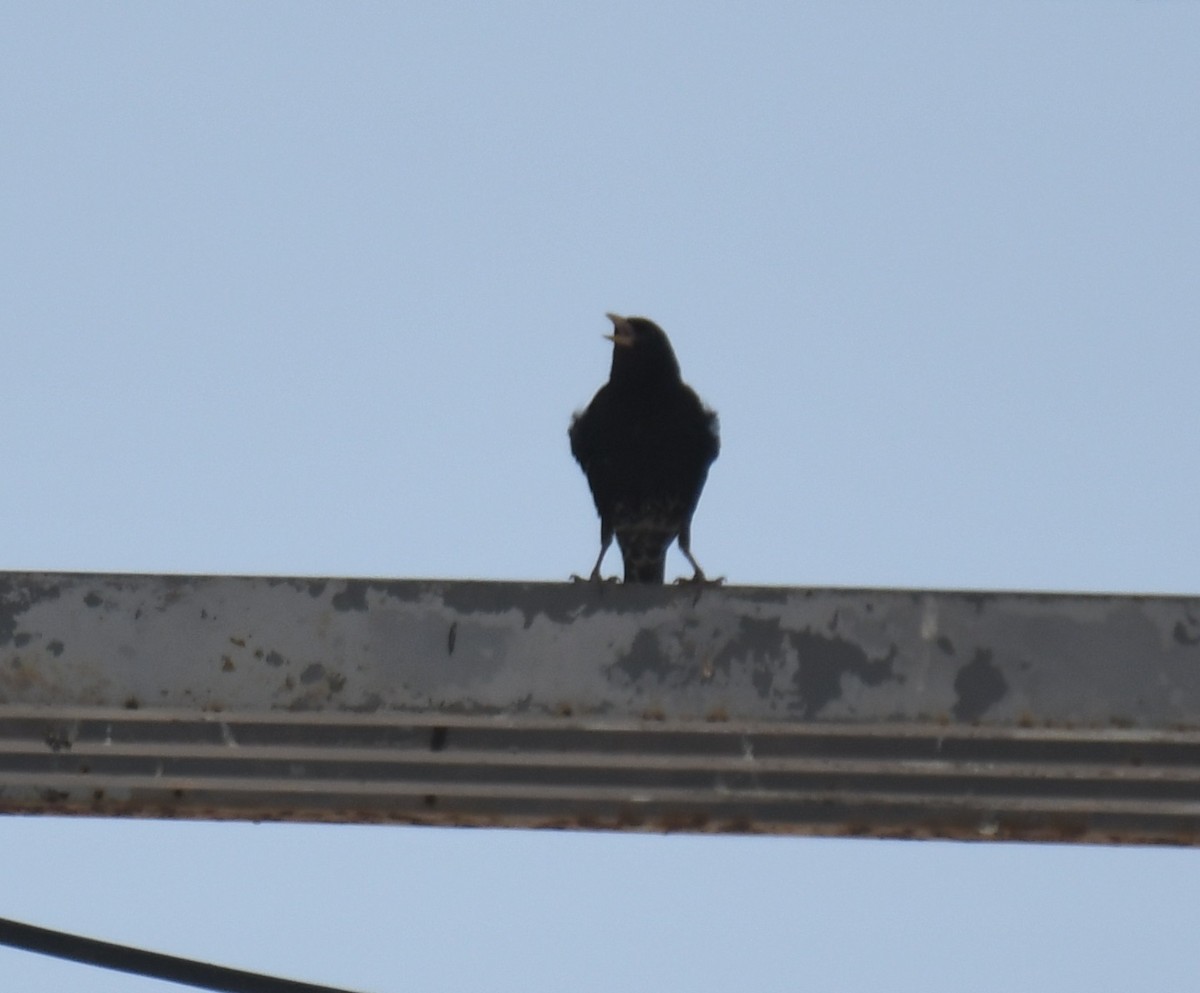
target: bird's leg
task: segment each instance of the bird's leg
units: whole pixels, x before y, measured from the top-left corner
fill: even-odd
[[[707,581],[707,578],[696,560],[689,550],[681,547],[681,549],[687,559],[694,569],[694,575],[689,582],[697,582],[702,583]]]
[[[678,539],[678,544],[681,551],[695,570],[694,575],[690,580],[680,579],[677,583],[695,584],[699,586],[708,585],[720,585],[724,583],[724,577],[718,577],[711,580],[707,578],[702,569],[690,550],[690,527],[685,526],[680,532]]]
[[[680,578],[677,582],[689,584],[714,585],[720,585],[724,583],[725,579],[723,576],[709,579],[691,554],[689,550],[681,548],[685,556],[693,567],[695,571],[694,575],[689,579]]]
[[[603,580],[600,573],[601,564],[605,555],[613,540],[612,531],[602,532],[601,539],[601,548],[593,569],[587,580],[585,580],[577,574],[572,574],[571,579],[574,582],[591,582],[597,584],[601,584]]]

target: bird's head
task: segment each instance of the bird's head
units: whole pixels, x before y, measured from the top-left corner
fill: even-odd
[[[606,315],[613,324],[613,332],[604,336],[614,344],[611,377],[612,382],[632,384],[638,382],[651,383],[664,380],[678,380],[680,376],[679,366],[671,345],[664,331],[654,322],[642,317],[625,317],[610,313]]]

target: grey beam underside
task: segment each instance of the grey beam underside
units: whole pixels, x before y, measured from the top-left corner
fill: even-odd
[[[1194,843],[1200,840],[1200,598],[924,591],[725,587],[704,589],[443,581],[0,573],[0,812],[509,825],[890,836]]]

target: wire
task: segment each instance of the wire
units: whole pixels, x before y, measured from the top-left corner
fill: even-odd
[[[225,993],[353,993],[347,990],[258,974],[92,939],[0,918],[0,944],[15,948],[96,966]]]

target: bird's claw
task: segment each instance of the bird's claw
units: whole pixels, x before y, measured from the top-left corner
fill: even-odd
[[[594,585],[601,588],[605,585],[618,583],[618,579],[616,576],[604,578],[597,572],[586,578],[576,574],[571,574],[570,579],[571,582],[577,584],[585,583]]]
[[[676,585],[684,585],[717,586],[723,585],[726,581],[725,576],[711,578],[707,577],[702,571],[698,570],[691,578],[684,577],[680,577],[674,581]]]
[[[691,578],[680,577],[674,581],[676,586],[695,587],[695,595],[693,599],[693,606],[697,605],[705,588],[722,586],[725,582],[725,576],[709,578],[698,568]]]

